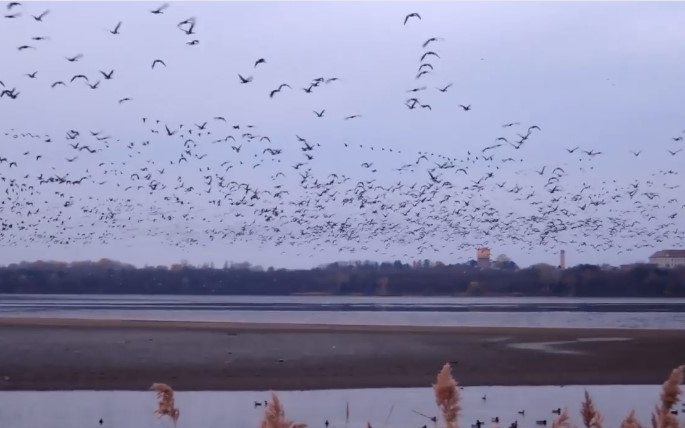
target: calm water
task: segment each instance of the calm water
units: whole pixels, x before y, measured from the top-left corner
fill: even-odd
[[[125,427],[129,428],[174,427],[168,419],[159,419],[152,413],[156,407],[155,394],[151,391],[130,392],[122,391],[59,391],[55,392],[0,392],[0,426],[13,428],[66,427],[75,428],[98,427],[102,417],[104,428]],[[287,418],[314,428],[324,428],[326,419],[330,422],[330,428],[365,427],[368,421],[373,427],[391,427],[414,428],[434,425],[413,410],[431,416],[437,414],[433,391],[429,388],[411,388],[407,389],[383,389],[288,392],[279,393]],[[578,426],[583,426],[579,411],[585,388],[581,386],[559,386],[525,387],[468,387],[461,391],[463,408],[459,420],[461,428],[469,428],[478,419],[487,423],[483,427],[492,427],[491,418],[500,417],[499,426],[506,428],[516,420],[520,428],[536,428],[535,420],[547,420],[547,427],[551,427],[554,409],[567,407],[573,422]],[[187,427],[216,428],[220,427],[249,428],[259,427],[265,408],[253,406],[255,401],[270,400],[270,394],[266,392],[177,392],[176,405],[181,410],[177,428]],[[618,427],[630,411],[635,409],[638,418],[645,426],[649,426],[649,416],[659,398],[660,386],[591,386],[587,388],[604,418],[604,427]],[[349,402],[349,423],[346,423],[346,407]],[[518,410],[525,410],[525,415],[519,415]]]
[[[503,298],[401,297],[277,296],[147,296],[127,295],[121,296],[79,295],[0,295],[0,317],[49,317],[101,319],[207,321],[379,325],[462,326],[577,327],[600,328],[685,329],[685,299],[645,299]]]

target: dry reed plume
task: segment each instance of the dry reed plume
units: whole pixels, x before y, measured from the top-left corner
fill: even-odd
[[[436,384],[433,385],[436,401],[446,424],[446,428],[458,428],[457,419],[461,409],[459,404],[460,398],[457,383],[452,376],[450,364],[446,363],[438,374]]]
[[[680,385],[682,385],[685,366],[681,366],[674,369],[671,373],[669,377],[663,385],[661,396],[661,405],[656,407],[655,411],[652,415],[652,424],[653,428],[678,428],[679,424],[678,420],[671,412],[675,404],[679,401],[682,391]]]
[[[627,418],[622,422],[621,427],[622,428],[643,428],[642,424],[636,419],[635,414],[635,410],[631,411]]]
[[[306,428],[307,424],[295,424],[286,418],[284,410],[282,405],[276,394],[272,392],[272,398],[268,405],[261,423],[260,428]]]
[[[680,366],[672,371],[669,377],[663,385],[661,396],[661,405],[657,406],[651,417],[652,428],[679,428],[679,422],[672,412],[673,408],[680,398],[682,391],[680,386],[683,381],[685,366]],[[585,399],[581,407],[581,414],[585,428],[603,428],[603,419],[601,415],[594,405],[589,393],[585,390]],[[557,419],[552,423],[552,428],[576,428],[571,423],[566,409],[564,409]],[[642,424],[638,421],[633,410],[622,423],[620,428],[643,428]]]
[[[585,394],[585,399],[582,404],[581,410],[581,414],[583,419],[584,426],[587,428],[603,428],[603,419],[600,413],[596,409],[592,400],[589,394],[586,389]]]
[[[180,415],[180,410],[175,407],[174,391],[169,385],[162,383],[154,383],[151,387],[151,389],[157,392],[158,403],[158,407],[155,413],[160,417],[165,416],[169,416],[175,425]]]
[[[437,381],[433,386],[436,402],[445,422],[445,428],[459,428],[457,420],[461,409],[458,384],[453,377],[450,365],[445,364],[437,376]],[[673,370],[663,386],[660,398],[661,402],[652,415],[652,428],[680,428],[677,418],[672,414],[673,408],[679,400],[682,392],[681,385],[683,381],[685,366],[681,366]],[[272,398],[267,407],[260,428],[307,428],[306,424],[295,424],[286,418],[284,409],[277,395],[272,392]],[[181,412],[175,406],[173,389],[168,385],[161,383],[154,383],[151,388],[157,392],[158,402],[158,409],[154,412],[160,416],[169,416],[175,425]],[[603,418],[586,390],[585,397],[581,407],[581,414],[585,428],[603,428]],[[571,422],[566,408],[552,424],[552,428],[577,428]],[[633,410],[622,423],[620,428],[643,428],[642,424],[638,421]],[[346,426],[349,421],[350,413],[348,401],[345,412]],[[371,424],[367,422],[367,428],[372,428]],[[492,428],[500,428],[497,424]]]
[[[558,418],[554,421],[553,420],[552,428],[577,428],[571,424],[567,409],[564,409],[560,414]]]

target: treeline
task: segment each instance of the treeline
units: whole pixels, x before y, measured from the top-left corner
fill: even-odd
[[[638,265],[629,269],[607,269],[592,265],[582,265],[563,270],[547,265],[538,265],[520,270],[511,261],[498,269],[480,270],[473,261],[465,264],[453,265],[433,264],[373,263],[333,264],[311,270],[255,269],[246,264],[214,268],[210,266],[198,267],[180,265],[139,268],[107,260],[96,262],[63,263],[47,262],[23,263],[0,268],[0,293],[103,294],[187,294],[210,295],[280,295],[314,293],[338,295],[450,295],[496,296],[507,295],[541,296],[636,297],[685,297],[685,269],[664,270],[648,265]]]

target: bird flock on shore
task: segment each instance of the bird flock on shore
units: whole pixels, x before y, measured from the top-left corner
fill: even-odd
[[[60,34],[45,34],[42,27],[60,15],[59,2],[45,9],[34,3],[3,3],[0,31],[31,31],[21,45],[8,46],[7,38],[0,39],[0,53],[13,51],[11,74],[4,64],[0,69],[0,242],[5,248],[27,246],[58,247],[148,238],[167,246],[187,248],[219,244],[232,245],[247,242],[308,256],[330,248],[351,259],[354,253],[375,253],[391,260],[439,254],[472,256],[475,247],[510,245],[529,253],[539,248],[618,253],[685,243],[685,184],[683,180],[685,122],[681,129],[664,130],[664,137],[614,154],[580,142],[572,147],[556,146],[557,156],[544,163],[529,158],[541,145],[554,146],[554,140],[545,136],[545,123],[529,123],[513,118],[492,124],[495,137],[464,150],[456,142],[452,151],[425,150],[422,145],[345,138],[345,128],[360,126],[372,127],[376,112],[367,106],[325,105],[327,94],[347,91],[354,80],[345,76],[309,73],[303,64],[300,81],[260,82],[262,69],[280,66],[255,48],[254,60],[241,65],[242,72],[223,76],[234,96],[258,103],[284,103],[296,98],[305,124],[317,124],[316,133],[306,128],[291,134],[268,132],[274,115],[244,119],[239,111],[220,111],[198,118],[193,105],[187,105],[187,120],[165,120],[164,107],[138,114],[137,104],[156,95],[142,89],[146,75],[162,81],[177,65],[168,53],[179,49],[188,52],[211,44],[211,37],[202,35],[202,20],[195,17],[173,18],[174,5],[139,6],[139,17],[162,29],[165,46],[161,53],[135,50],[135,42],[125,34],[144,30],[127,26],[126,17],[111,16],[111,25],[100,31],[120,49],[134,49],[137,61],[125,64],[100,63],[81,66],[95,48],[88,44],[58,53],[50,45]],[[405,114],[430,116],[438,109],[452,109],[454,117],[471,115],[489,106],[461,99],[457,77],[446,79],[440,62],[453,51],[441,48],[446,39],[437,35],[415,40],[416,69],[395,69],[413,83],[387,103],[399,104]],[[41,115],[17,125],[4,120],[10,112],[31,116],[41,106],[27,100],[58,97],[67,105],[73,94],[91,97],[94,111],[103,104],[108,112],[119,111],[123,118],[104,128],[50,121]],[[616,168],[618,156],[627,156],[646,178],[593,180],[595,171]],[[430,17],[418,11],[395,17],[397,27],[430,26]],[[140,86],[118,87],[119,75],[140,74]],[[190,91],[191,74],[181,81],[168,82],[168,91]],[[641,162],[647,150],[660,160],[652,172]],[[55,64],[55,70],[32,68],[38,57]],[[328,140],[320,136],[321,123],[338,134]],[[212,94],[197,95],[197,104]]]

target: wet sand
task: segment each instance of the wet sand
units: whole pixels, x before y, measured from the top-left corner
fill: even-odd
[[[166,382],[178,390],[269,390],[430,386],[444,362],[452,362],[455,377],[462,385],[657,384],[662,383],[672,368],[685,362],[685,331],[569,329],[413,327],[245,324],[223,323],[0,318],[0,390],[144,390],[154,382]]]

